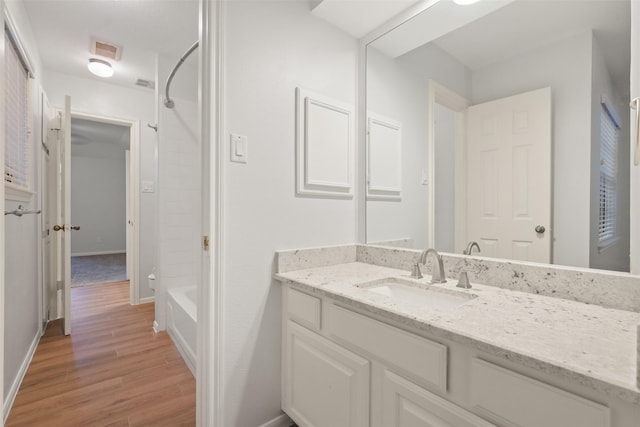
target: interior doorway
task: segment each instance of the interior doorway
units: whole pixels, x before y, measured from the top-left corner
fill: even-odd
[[[100,283],[129,281],[129,299],[131,304],[139,303],[138,264],[139,242],[137,229],[139,206],[139,195],[138,122],[82,113],[71,113],[71,222],[81,228],[71,236],[71,288],[89,286]]]

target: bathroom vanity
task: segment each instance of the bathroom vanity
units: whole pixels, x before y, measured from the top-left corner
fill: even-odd
[[[578,292],[579,280],[573,282],[575,298],[559,298],[543,294],[567,294],[563,280],[578,273],[588,285],[599,273],[529,265],[526,276],[510,262],[495,268],[500,261],[454,256],[445,257],[448,283],[430,285],[428,271],[423,279],[410,279],[410,267],[419,256],[419,251],[357,245],[279,253],[277,278],[282,284],[282,409],[300,426],[410,426],[637,427],[640,422],[640,391],[637,386],[637,328],[640,323],[640,313],[615,307],[615,298],[600,305],[574,300],[589,297],[590,292]],[[632,277],[613,277],[617,287],[632,293],[621,299],[635,305],[637,295]],[[456,278],[462,270],[469,271],[472,289],[456,288]],[[487,283],[488,275],[500,280],[501,272],[510,270],[514,277],[507,283]],[[591,285],[594,296],[599,287]],[[485,284],[477,283],[479,277],[485,279]]]

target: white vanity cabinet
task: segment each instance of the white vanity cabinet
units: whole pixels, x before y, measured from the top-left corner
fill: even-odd
[[[330,302],[283,285],[283,336],[282,405],[284,411],[301,427],[449,427],[489,427],[493,425],[428,390],[435,390],[446,393],[447,365],[447,348],[443,345],[336,305]]]
[[[301,426],[326,426],[365,427],[369,425],[369,381],[370,365],[369,361],[333,343],[325,338],[298,325],[292,321],[288,321],[286,327],[286,350],[283,374],[283,409]]]
[[[374,411],[371,427],[385,427],[389,426],[406,427],[494,427],[494,425],[478,417],[458,406],[430,392],[387,369],[382,369],[378,384],[372,391],[374,395],[378,394],[381,400],[380,411]]]

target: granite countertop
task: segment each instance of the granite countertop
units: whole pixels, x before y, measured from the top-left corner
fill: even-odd
[[[425,309],[416,304],[402,303],[358,286],[373,281],[391,277],[410,279],[407,271],[359,262],[347,263],[275,274],[275,278],[304,290],[333,298],[343,303],[424,331],[434,336],[472,346],[480,350],[596,390],[640,406],[640,391],[636,384],[637,344],[636,329],[640,322],[640,313],[609,308],[478,284],[472,281],[473,289],[466,290],[455,287],[455,279],[433,287],[458,291],[476,296],[460,306],[449,310]],[[426,277],[416,283],[427,285],[430,278]]]

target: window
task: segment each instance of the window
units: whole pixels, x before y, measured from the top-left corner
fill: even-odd
[[[599,196],[599,217],[598,240],[599,246],[606,246],[616,238],[617,196],[618,154],[618,145],[620,126],[613,110],[609,104],[603,99],[602,104],[600,128],[600,173]]]
[[[5,79],[4,83],[5,101],[4,113],[5,117],[5,164],[4,179],[7,186],[19,190],[30,191],[30,182],[31,156],[29,130],[29,71],[11,34],[5,28]]]

